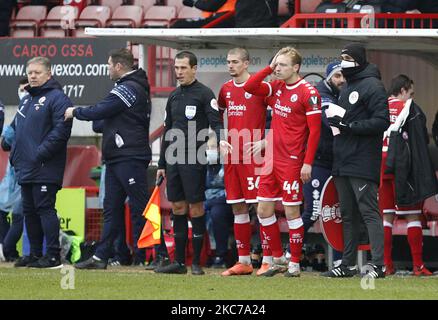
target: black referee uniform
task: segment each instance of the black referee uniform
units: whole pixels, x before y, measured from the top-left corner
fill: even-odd
[[[166,107],[165,128],[165,135],[162,143],[160,159],[158,165],[159,169],[165,169],[167,180],[167,196],[169,201],[173,202],[186,201],[189,205],[205,201],[205,187],[207,163],[205,157],[206,142],[208,138],[208,130],[209,126],[216,132],[218,141],[222,140],[221,133],[223,126],[218,109],[218,105],[212,90],[196,80],[188,85],[181,85],[170,94]],[[187,241],[188,227],[187,214],[174,216],[174,226],[176,250],[176,261],[181,265],[185,264],[185,248]],[[194,255],[192,265],[199,265],[205,227],[205,216],[191,218]]]

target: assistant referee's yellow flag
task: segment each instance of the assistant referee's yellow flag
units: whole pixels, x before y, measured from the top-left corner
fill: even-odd
[[[152,246],[161,242],[160,232],[161,226],[160,198],[160,193],[159,186],[156,186],[148,203],[143,213],[143,215],[147,220],[140,236],[137,244],[139,248],[143,248]]]

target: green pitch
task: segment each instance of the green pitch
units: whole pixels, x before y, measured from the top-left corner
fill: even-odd
[[[178,275],[162,275],[132,267],[112,267],[105,270],[94,271],[74,270],[74,274],[69,273],[63,274],[60,269],[56,270],[44,270],[21,268],[13,268],[11,264],[1,263],[0,268],[0,299],[119,299],[200,300],[204,299],[231,300],[273,299],[277,300],[318,299],[438,299],[438,277],[418,278],[410,276],[401,277],[395,276],[375,280],[373,290],[372,284],[357,277],[346,279],[329,279],[320,277],[317,273],[304,272],[300,278],[286,278],[281,275],[270,278],[263,278],[254,276],[226,277],[219,276],[222,270],[212,269],[206,269],[206,276]],[[365,290],[362,286],[369,288]]]

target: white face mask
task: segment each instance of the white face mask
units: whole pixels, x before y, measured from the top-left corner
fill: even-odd
[[[206,154],[207,162],[210,164],[217,164],[218,162],[218,151],[216,150],[206,150]]]
[[[17,93],[18,93],[19,100],[21,101],[24,96],[27,95],[27,91],[23,90],[25,91],[21,91],[19,88]]]
[[[352,68],[357,66],[356,62],[352,61],[350,61],[342,60],[340,66],[341,64],[341,68],[344,69]]]

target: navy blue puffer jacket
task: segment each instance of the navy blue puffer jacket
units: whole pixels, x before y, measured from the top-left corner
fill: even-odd
[[[60,84],[52,78],[40,87],[31,87],[29,86],[25,89],[30,93],[20,103],[18,110],[12,125],[16,133],[16,140],[12,147],[10,158],[11,164],[15,167],[19,184],[32,183],[52,183],[61,186],[63,178],[66,160],[67,142],[71,134],[72,120],[64,121],[64,115],[66,108],[73,106],[70,100],[63,92]]]

